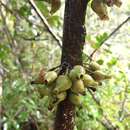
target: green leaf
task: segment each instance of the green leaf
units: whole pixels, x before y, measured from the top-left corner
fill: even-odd
[[[31,12],[30,8],[26,5],[22,6],[19,10],[20,11],[18,11],[21,16],[28,16]]]
[[[96,41],[94,45],[93,46],[95,49],[99,48],[102,44],[102,43],[107,37],[108,36],[107,33],[104,33],[101,35],[96,36]]]
[[[100,65],[102,65],[104,62],[104,60],[102,59],[100,59],[96,62]]]
[[[3,59],[8,56],[9,50],[9,49],[6,44],[4,45],[0,44],[0,59]]]
[[[58,15],[52,15],[52,16],[48,18],[48,21],[51,26],[59,27],[61,25],[60,18]]]
[[[116,64],[118,60],[118,58],[114,57],[110,58],[112,59],[106,64],[110,67]]]
[[[47,4],[42,1],[36,1],[36,3],[41,12],[43,13],[45,17],[48,17],[49,15],[49,10],[47,5],[49,4]]]

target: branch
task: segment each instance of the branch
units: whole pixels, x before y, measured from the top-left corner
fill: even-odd
[[[6,5],[1,1],[0,0],[0,4],[4,7],[7,12],[9,12],[9,13],[17,18],[17,14],[21,19],[25,19],[29,24],[32,24],[32,22],[27,18],[23,16],[19,15],[18,10],[14,9],[16,10],[12,10]],[[36,26],[40,28],[43,26],[37,25]]]
[[[40,33],[39,33],[36,35],[32,37],[27,38],[27,37],[19,35],[18,34],[19,37],[26,41],[36,41],[49,40],[46,38],[41,39],[40,36],[44,33],[42,32]]]
[[[103,115],[103,119],[97,119],[99,118],[95,119],[102,124],[107,130],[114,130],[115,128],[112,124],[110,120],[107,119],[106,115]],[[99,109],[102,109],[103,112],[103,109],[99,106],[101,106],[100,102],[96,99],[95,95],[92,93],[91,89],[88,88],[88,91],[97,105],[101,108]]]
[[[98,121],[108,130],[115,130],[115,126],[114,128],[112,124],[105,116],[104,119],[101,120],[99,119],[96,120]]]
[[[116,26],[118,27],[114,29],[104,40],[100,43],[100,47],[96,49],[91,53],[90,57],[94,57],[93,56],[102,45],[112,36],[126,23],[126,21],[127,23],[130,18],[130,16],[125,20],[118,26]]]
[[[29,0],[29,2],[31,6],[35,11],[36,13],[39,17],[45,26],[48,31],[57,42],[57,44],[58,44],[61,49],[62,47],[62,42],[60,38],[54,33],[52,29],[48,23],[46,19],[38,8],[34,2],[34,0]]]
[[[6,16],[3,14],[2,9],[2,5],[0,1],[0,13],[2,20],[2,21],[4,28],[4,32],[6,36],[8,41],[9,41],[9,45],[12,51],[10,52],[13,54],[15,61],[16,64],[20,66],[21,66],[21,70],[19,70],[23,73],[24,72],[20,58],[16,52],[17,44],[16,40],[14,38],[11,33],[9,29],[6,21]]]
[[[127,80],[126,82],[125,80],[126,84],[124,92],[124,98],[121,105],[121,109],[119,115],[119,120],[122,121],[125,119],[125,115],[123,115],[125,110],[125,106],[127,98],[128,84]]]
[[[18,117],[21,113],[26,111],[26,108],[23,106],[19,108],[14,115],[14,119],[17,119]]]
[[[9,44],[11,48],[12,49],[13,49],[13,45],[15,45],[14,40],[7,26],[6,20],[1,8],[1,5],[0,8],[0,13],[4,27],[4,30],[6,35],[9,42]]]
[[[91,89],[88,88],[88,92],[89,92],[93,99],[96,103],[99,107],[101,105],[99,101],[97,100],[95,96],[92,92]]]

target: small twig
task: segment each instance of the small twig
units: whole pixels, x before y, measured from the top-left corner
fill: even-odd
[[[119,120],[122,121],[124,120],[124,116],[123,116],[125,109],[125,105],[127,97],[128,84],[127,80],[126,82],[125,80],[126,84],[124,92],[124,98],[121,105],[121,108]]]
[[[14,12],[10,9],[1,1],[0,0],[0,4],[8,11],[12,14],[14,15]]]
[[[32,23],[28,18],[21,15],[19,15],[18,10],[14,9],[16,10],[12,10],[6,5],[1,1],[0,0],[0,4],[5,8],[5,10],[15,17],[17,17],[17,14],[21,19],[25,19],[29,24],[33,24]],[[42,25],[41,27],[38,23],[36,26],[40,28],[42,27]]]
[[[52,71],[60,67],[62,65],[58,65],[58,66],[52,68],[47,71]]]
[[[45,26],[48,31],[57,42],[57,44],[58,44],[61,49],[62,47],[62,42],[60,38],[54,33],[52,29],[48,23],[46,19],[36,5],[34,1],[35,0],[29,0],[29,2],[31,6],[35,11]]]
[[[105,119],[98,119],[97,117],[97,121],[98,121],[108,130],[114,130],[115,128],[112,124],[110,120],[107,119],[106,115],[103,115],[103,118]],[[92,92],[89,88],[88,89],[87,87],[88,91],[92,97],[93,99],[100,108],[101,105],[99,101],[98,101]],[[101,109],[102,109],[102,108],[101,107]]]
[[[115,128],[111,123],[109,120],[104,117],[105,118],[101,120],[99,119],[96,120],[98,121],[108,130],[115,130]]]
[[[19,37],[26,41],[44,41],[49,39],[43,38],[44,39],[38,38],[37,39],[38,36],[31,37],[29,38],[21,36]]]
[[[100,47],[96,49],[91,53],[90,57],[94,57],[93,56],[102,45],[112,36],[126,23],[130,18],[130,16],[125,20],[118,26],[104,39],[100,44]]]
[[[4,27],[4,30],[7,37],[7,38],[10,44],[9,44],[12,50],[14,48],[13,45],[15,45],[14,40],[10,32],[7,25],[6,20],[5,20],[5,17],[1,9],[0,9],[0,13]],[[1,8],[1,7],[0,7]]]
[[[23,74],[23,69],[21,61],[19,55],[16,53],[17,43],[13,36],[12,35],[8,27],[6,20],[6,16],[3,14],[2,9],[2,5],[3,5],[1,1],[0,0],[0,5],[1,9],[0,7],[0,13],[2,20],[4,28],[4,32],[9,42],[9,45],[12,51],[10,52],[13,54],[15,61],[17,65],[21,66],[21,70],[20,70]]]
[[[127,113],[124,117],[124,119],[130,117],[130,112],[128,115]]]
[[[26,108],[24,106],[22,107],[16,111],[15,116],[14,114],[14,119],[17,119],[18,117],[21,113],[26,111]]]
[[[88,91],[92,97],[94,101],[95,101],[98,106],[100,106],[100,102],[98,101],[92,92],[90,88],[88,88],[87,87]]]

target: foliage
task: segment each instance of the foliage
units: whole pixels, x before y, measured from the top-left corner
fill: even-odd
[[[52,128],[55,111],[52,112],[48,110],[48,97],[40,98],[39,92],[35,91],[35,86],[30,85],[30,81],[36,77],[41,67],[47,70],[60,64],[61,51],[57,43],[48,32],[43,24],[30,5],[27,0],[20,1],[14,0],[6,2],[3,0],[1,5],[0,1],[0,41],[0,74],[2,78],[3,84],[3,92],[1,112],[2,116],[2,120],[5,127],[7,127],[7,130],[20,130],[20,124],[34,117],[36,123],[41,130],[42,128],[46,129]],[[98,61],[99,63],[103,65],[103,69],[105,72],[112,73],[113,77],[110,81],[104,81],[94,94],[94,98],[88,90],[87,94],[84,98],[84,102],[82,107],[76,109],[75,129],[79,130],[92,129],[104,130],[106,127],[103,123],[103,121],[111,122],[113,126],[117,127],[121,130],[130,130],[130,76],[130,64],[128,59],[130,58],[129,52],[130,46],[129,47],[130,24],[126,23],[120,30],[120,32],[106,42],[107,44],[102,47],[94,56],[94,60]],[[84,49],[84,54],[83,59],[85,63],[87,59],[86,56],[90,54],[95,48],[99,48],[100,44],[113,29],[123,20],[125,16],[128,16],[130,8],[130,2],[125,1],[123,6],[120,11],[116,8],[110,9],[112,19],[108,22],[99,22],[96,15],[88,8],[87,19],[86,23],[87,31],[86,41],[89,42]],[[63,20],[63,12],[64,6],[63,2],[61,7],[59,11],[52,15],[49,13],[51,6],[46,2],[37,0],[36,3],[38,7],[47,20],[53,30],[57,35],[57,36],[62,37]],[[120,17],[117,15],[121,13]]]

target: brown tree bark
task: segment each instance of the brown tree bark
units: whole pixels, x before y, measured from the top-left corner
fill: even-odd
[[[82,55],[83,47],[85,42],[85,38],[86,32],[84,25],[86,12],[87,5],[89,0],[66,0],[65,5],[64,24],[63,37],[62,56],[61,60],[61,64],[65,64],[62,67],[61,73],[63,73],[66,71],[68,64],[71,69],[74,65],[82,65]],[[54,130],[73,130],[74,128],[74,120],[75,108],[73,104],[68,100],[68,96],[65,100],[58,105],[55,122]]]

